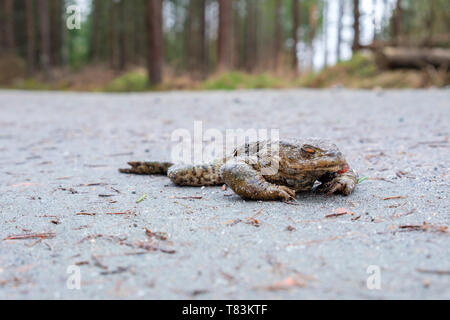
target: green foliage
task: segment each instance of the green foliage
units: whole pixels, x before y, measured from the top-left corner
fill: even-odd
[[[278,88],[284,87],[286,84],[283,79],[272,76],[268,74],[260,74],[254,75],[236,71],[231,71],[233,72],[228,72],[219,74],[219,75],[207,80],[200,84],[199,89],[208,90],[225,90],[248,89]]]
[[[50,90],[52,89],[50,85],[46,83],[40,82],[35,79],[27,78],[14,86],[15,89],[28,90]]]
[[[376,76],[379,72],[373,60],[360,54],[355,54],[352,59],[344,62],[341,62],[334,66],[325,69],[318,73],[312,73],[305,76],[297,83],[301,86],[310,87],[327,87],[333,84],[341,83],[345,83],[347,80],[356,78],[359,79],[368,79]]]
[[[76,29],[67,31],[67,36],[69,59],[70,66],[76,70],[78,70],[82,67],[88,62],[89,42],[90,24],[90,20],[86,21],[88,22],[83,22],[80,30]]]
[[[343,62],[338,63],[336,67],[345,69],[348,75],[354,76],[365,77],[370,77],[378,73],[378,70],[374,62],[366,57],[360,54],[355,54],[350,60]]]
[[[425,44],[430,42],[436,45],[449,48],[450,44],[448,36],[448,31],[450,27],[450,8],[448,0],[431,0],[427,1],[409,0],[402,0],[402,6],[401,31],[401,38],[408,43],[421,44]],[[381,35],[384,40],[388,40],[392,36],[393,24],[392,16],[387,26],[381,31]]]
[[[135,72],[130,72],[123,75],[113,80],[106,86],[105,90],[109,92],[124,92],[143,91],[148,90],[148,78],[146,72],[142,71],[133,71]]]

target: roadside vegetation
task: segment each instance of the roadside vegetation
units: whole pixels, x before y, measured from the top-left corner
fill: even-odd
[[[91,92],[134,92],[180,90],[226,90],[257,89],[318,88],[328,88],[337,87],[370,89],[377,88],[411,88],[444,87],[449,85],[450,74],[446,71],[427,68],[420,70],[380,70],[370,56],[358,54],[348,61],[342,62],[317,72],[302,73],[298,75],[274,73],[248,73],[240,71],[232,71],[214,74],[205,79],[195,79],[186,74],[177,75],[168,73],[161,84],[149,87],[146,69],[137,67],[123,72],[117,73],[100,66],[84,68],[76,72],[60,70],[54,74],[54,81],[48,82],[39,77],[17,79],[8,89],[86,91]]]

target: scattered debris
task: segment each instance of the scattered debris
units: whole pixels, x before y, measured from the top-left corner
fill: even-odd
[[[360,219],[361,217],[361,215],[358,216],[353,218],[352,217],[351,221],[356,221]]]
[[[94,255],[92,255],[92,259],[94,263],[94,265],[102,269],[107,270],[108,268],[108,266],[104,265],[99,259],[99,258]]]
[[[158,240],[165,241],[168,239],[167,233],[163,232],[152,232],[147,228],[145,228],[145,232],[147,236],[151,239],[154,238]]]
[[[383,198],[383,200],[387,200],[398,199],[404,199],[408,197],[406,196],[402,196],[398,195],[400,196],[391,196]]]
[[[391,219],[395,219],[399,218],[413,214],[416,210],[416,208],[413,208],[413,209],[405,213],[395,214],[390,217]]]
[[[95,216],[96,214],[97,213],[82,212],[78,213],[75,215],[88,216]]]
[[[127,210],[129,211],[121,212],[106,212],[103,214],[110,215],[122,215],[131,214],[134,212],[131,210]],[[80,212],[75,215],[88,216],[94,216],[98,214],[95,212]]]
[[[32,243],[32,244],[26,246],[30,248],[35,246],[37,244],[43,241],[42,240],[40,237],[39,239]]]
[[[131,269],[130,267],[119,267],[115,270],[109,271],[105,271],[99,273],[102,275],[108,275],[119,274],[127,271]]]
[[[252,225],[256,227],[259,227],[260,225],[260,221],[252,217],[249,217],[248,219],[247,217],[245,223],[248,224]]]
[[[406,205],[406,201],[405,203],[399,203],[386,206],[386,208],[396,208]]]
[[[136,202],[136,203],[140,203],[144,201],[148,196],[149,195],[145,194],[141,196]]]
[[[378,181],[376,180],[388,182],[390,183],[394,183],[394,182],[388,179],[381,177],[370,177],[366,180],[371,180]]]
[[[295,243],[289,244],[285,247],[291,248],[295,247],[308,245],[319,244],[325,242],[338,240],[350,237],[351,235],[348,234],[344,236],[335,236],[326,238],[309,240],[303,240]]]
[[[157,250],[164,253],[168,254],[172,254],[176,253],[176,250],[173,249],[161,248],[160,249],[159,247],[155,249]]]
[[[174,203],[182,206],[188,209],[189,209],[193,208],[191,207],[190,206],[183,203],[181,203],[175,200]]]
[[[83,238],[79,241],[76,243],[79,244],[85,241],[89,240],[91,240],[89,241],[94,240],[103,236],[104,235],[98,234],[94,234],[96,235],[90,235]]]
[[[124,215],[133,213],[133,212],[129,210],[130,211],[120,212],[107,212],[104,214],[109,215]]]
[[[220,272],[225,279],[231,282],[232,281],[234,280],[234,277],[230,274],[226,272],[221,270]]]
[[[383,157],[381,156],[385,156],[387,155],[383,152],[378,152],[380,153],[366,155],[365,158],[365,159],[369,161],[374,158]]]
[[[84,184],[76,185],[79,187],[84,187],[99,186],[104,186],[109,184],[106,183],[99,182],[97,183],[92,183]]]
[[[198,200],[203,199],[203,196],[190,196],[178,197],[172,196],[169,198],[174,199],[178,199],[189,200],[187,199]]]
[[[396,176],[400,178],[403,176],[409,175],[408,174],[408,172],[399,170],[399,171],[396,172]]]
[[[111,194],[99,194],[98,196],[102,198],[105,198],[112,197],[115,195]]]
[[[333,218],[349,214],[354,215],[356,214],[348,209],[344,208],[337,208],[332,211],[335,213],[327,215],[326,214],[325,218]]]
[[[12,235],[5,238],[4,240],[16,240],[35,239],[50,239],[55,237],[57,233],[53,233],[49,232],[51,233],[30,233],[26,234]]]
[[[72,194],[78,194],[79,192],[72,188],[67,188],[69,189],[61,187],[58,189],[62,191],[67,191],[71,193]]]
[[[286,290],[294,288],[301,288],[306,287],[307,284],[305,280],[295,277],[289,277],[281,281],[278,281],[273,284],[263,287],[263,288],[267,290],[272,291]]]
[[[173,254],[176,253],[176,250],[158,246],[150,241],[140,241],[136,244],[132,244],[128,243],[127,245],[134,247],[135,247],[146,250],[148,252],[154,251],[158,251],[169,254]]]
[[[296,230],[296,228],[290,225],[288,226],[287,226],[285,230],[291,232]]]
[[[358,181],[358,185],[359,184],[368,179],[370,178],[367,176],[362,178],[361,177]]]
[[[197,289],[199,290],[195,290],[190,293],[190,295],[195,297],[196,296],[205,294],[209,293],[209,290],[203,289]]]
[[[226,224],[224,225],[230,226],[230,227],[235,225],[243,221],[240,219],[232,219],[234,220],[229,220],[223,223]]]
[[[121,192],[117,189],[113,187],[111,187],[109,188],[119,194],[121,194]]]
[[[20,278],[16,277],[15,277],[11,279],[1,280],[0,281],[0,287],[6,286],[9,283],[13,283],[14,287],[15,287],[19,286],[22,281]]]
[[[447,233],[448,231],[448,226],[442,226],[434,225],[424,222],[423,225],[402,225],[398,227],[403,231],[423,231],[436,232]]]
[[[436,141],[427,141],[419,142],[416,144],[412,146],[410,146],[411,150],[413,148],[419,147],[421,145],[427,145],[431,147],[440,146],[445,146],[449,141],[448,136],[444,139],[446,140]]]
[[[430,274],[443,275],[450,275],[450,270],[432,270],[417,268],[416,271],[422,273]]]
[[[255,227],[259,227],[260,225],[260,221],[255,218],[262,213],[263,209],[262,207],[261,209],[256,212],[253,216],[246,218],[245,223],[248,224],[255,226]]]
[[[58,218],[58,216],[54,215],[49,215],[46,214],[38,216],[35,217],[42,218]]]

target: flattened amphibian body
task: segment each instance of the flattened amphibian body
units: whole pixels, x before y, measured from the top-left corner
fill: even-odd
[[[358,180],[356,173],[350,168],[345,158],[336,145],[326,139],[310,138],[308,139],[292,139],[276,141],[266,140],[244,144],[222,159],[218,159],[209,163],[194,165],[182,165],[165,162],[129,162],[130,168],[119,170],[123,173],[140,174],[166,174],[178,186],[209,186],[226,184],[237,194],[245,199],[256,200],[289,200],[295,197],[296,192],[310,191],[317,181],[321,183],[316,190],[330,194],[350,195],[356,187]]]

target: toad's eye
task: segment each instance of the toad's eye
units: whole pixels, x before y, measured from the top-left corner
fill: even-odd
[[[302,146],[302,151],[303,151],[310,154],[314,154],[315,153],[315,149],[312,149],[314,148],[308,146],[304,146],[303,148]]]
[[[312,155],[316,152],[315,149],[311,148],[313,147],[308,146],[304,146],[303,148],[302,146],[302,151],[310,155]]]

